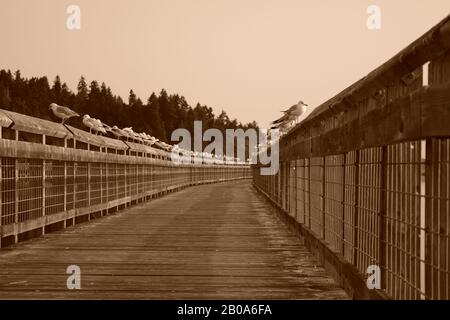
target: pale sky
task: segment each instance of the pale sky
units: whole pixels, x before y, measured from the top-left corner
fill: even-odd
[[[193,107],[198,102],[212,107],[217,115],[223,109],[232,117],[244,122],[255,120],[263,127],[280,115],[279,111],[301,100],[315,107],[353,83],[384,62],[417,38],[450,13],[450,0],[242,0],[50,0],[0,0],[0,68],[13,70],[20,69],[25,77],[47,75],[51,83],[58,73],[73,91],[81,75],[90,80],[103,81],[126,100],[131,87],[144,102],[153,91],[158,92],[164,87],[168,92],[182,94]],[[66,7],[76,3],[81,9],[81,30],[68,30],[66,26]],[[373,3],[381,8],[381,31],[367,30],[367,7]]]

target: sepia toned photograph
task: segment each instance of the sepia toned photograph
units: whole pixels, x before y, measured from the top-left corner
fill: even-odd
[[[172,301],[170,305],[160,305],[167,318],[194,319],[210,318],[269,319],[281,317],[281,302],[326,301],[338,306],[349,300],[403,301],[450,300],[450,2],[446,0],[341,0],[127,0],[0,0],[0,277],[0,300],[121,300]]]

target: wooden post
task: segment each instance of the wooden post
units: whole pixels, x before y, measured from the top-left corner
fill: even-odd
[[[89,161],[87,164],[87,202],[89,207],[91,204],[90,194],[91,188],[90,183],[91,185],[90,168],[91,164]],[[91,219],[91,215],[92,214],[88,213],[88,221],[92,220]]]
[[[2,223],[3,219],[2,206],[3,201],[2,196],[3,191],[2,188],[2,174],[3,162],[1,156],[0,159],[0,248],[2,247],[2,243],[3,231]],[[0,127],[0,138],[1,140],[1,135],[2,127]]]
[[[439,299],[440,290],[439,272],[435,270],[439,260],[440,248],[439,238],[440,212],[439,194],[440,188],[439,180],[442,174],[439,162],[440,154],[440,139],[427,139],[426,144],[425,188],[425,249],[425,299]]]
[[[325,215],[326,199],[326,157],[322,157],[322,231],[321,229],[322,235],[322,239],[325,239],[325,234],[326,232],[325,227],[326,217],[325,219],[326,213]]]
[[[297,209],[298,201],[298,177],[297,179],[298,172],[297,168],[298,160],[294,160],[294,187],[295,201],[294,205],[295,205],[294,217],[297,222],[298,222],[298,215],[297,217],[298,211],[298,207]]]
[[[380,172],[381,190],[380,201],[379,224],[379,267],[381,271],[381,288],[384,289],[386,288],[387,279],[386,276],[387,269],[386,252],[387,254],[386,245],[387,247],[386,238],[386,227],[387,205],[387,196],[388,176],[387,172],[388,154],[388,147],[386,146],[381,147],[382,157]]]
[[[103,163],[99,163],[100,171],[100,204],[102,204],[103,200],[103,165],[104,165]],[[101,209],[101,216],[103,216],[103,209]],[[100,207],[103,208],[103,206]]]
[[[308,227],[311,231],[311,162],[311,158],[308,158]]]
[[[64,220],[64,228],[68,227],[67,226],[66,222],[67,220],[67,163],[68,162],[64,161],[64,201],[63,199],[64,205],[64,212],[66,213],[66,217]],[[67,139],[64,139],[65,148],[67,145]]]
[[[115,193],[114,200],[118,200],[119,198],[119,191],[118,186],[119,188],[118,181],[118,165],[122,165],[118,163],[115,163],[114,165],[115,185]],[[125,196],[126,194],[126,180],[124,184]],[[117,207],[118,210],[119,208],[118,201],[116,201]]]
[[[42,216],[45,217],[45,211],[46,203],[45,198],[46,194],[45,190],[46,178],[46,160],[42,160]],[[45,223],[43,227],[42,228],[42,235],[46,234],[45,233]],[[45,135],[43,135],[43,141],[45,145]]]
[[[18,163],[18,159],[16,158],[14,159],[15,165],[14,169],[15,171],[15,207],[14,222],[17,226],[18,222],[19,200],[19,191],[18,186],[19,182]],[[18,243],[18,235],[16,231],[14,234],[14,242],[17,243]],[[17,129],[16,132],[16,138],[18,137],[17,133]]]
[[[342,162],[343,160],[342,167],[343,165],[342,176],[342,246],[341,248],[343,256],[345,257],[345,239],[346,241],[345,234],[345,214],[346,208],[345,204],[346,184],[346,168],[347,154],[345,153],[344,152]]]
[[[353,263],[356,267],[357,265],[357,261],[358,249],[357,251],[358,243],[358,226],[359,204],[359,175],[360,155],[360,151],[359,149],[355,151],[355,175],[354,179],[355,193],[355,203],[354,207],[353,226],[354,235],[353,248]]]
[[[432,233],[429,232],[433,230],[433,223],[432,219],[433,213],[433,188],[434,172],[433,172],[435,168],[433,164],[435,160],[434,156],[434,152],[433,139],[426,139],[426,154],[425,177],[425,190],[426,194],[425,199],[425,265],[425,299],[433,299],[432,284],[432,252],[433,251],[432,244],[433,244]]]

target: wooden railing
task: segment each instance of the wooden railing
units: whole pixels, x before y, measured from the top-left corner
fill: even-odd
[[[0,245],[5,246],[38,235],[108,214],[136,203],[192,185],[246,178],[251,178],[249,166],[241,163],[216,164],[192,159],[192,163],[179,164],[172,162],[169,152],[151,147],[140,141],[125,141],[93,135],[75,128],[3,110],[0,110]]]
[[[254,185],[291,217],[303,233],[319,240],[314,244],[321,246],[325,264],[334,264],[335,271],[348,273],[336,276],[344,285],[353,286],[347,281],[353,271],[364,282],[369,266],[378,266],[380,270],[381,295],[397,299],[450,299],[450,49],[450,17],[447,17],[427,33],[380,67],[319,107],[280,140],[280,171],[274,176],[262,176],[257,165],[253,169]],[[347,288],[357,296],[356,289]],[[333,254],[323,254],[324,249]]]

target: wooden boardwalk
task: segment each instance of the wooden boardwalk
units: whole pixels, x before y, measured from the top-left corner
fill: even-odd
[[[0,250],[0,299],[42,299],[46,298],[75,299],[289,299],[348,299],[344,291],[338,287],[302,244],[276,217],[247,180],[192,187],[131,208],[101,219],[82,224],[7,248]],[[81,290],[68,290],[66,268],[70,265],[78,265],[81,269]]]

